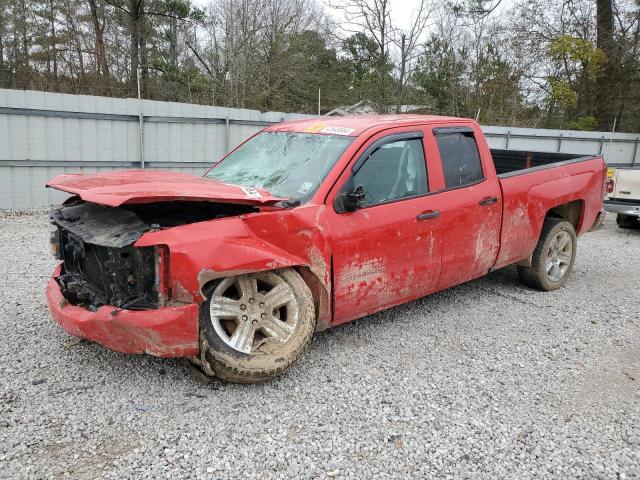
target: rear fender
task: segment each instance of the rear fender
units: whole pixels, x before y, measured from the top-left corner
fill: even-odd
[[[554,180],[535,186],[529,191],[530,205],[529,218],[531,222],[533,237],[537,241],[540,236],[545,219],[551,213],[565,219],[574,225],[577,233],[583,220],[584,210],[584,199],[580,198],[583,193],[591,190],[590,185],[594,177],[591,171],[584,173]]]
[[[582,221],[584,210],[584,200],[576,200],[565,204],[558,205],[550,209],[545,216],[543,222],[540,226],[540,231],[545,219],[551,216],[564,219],[573,225],[577,232],[578,228]],[[516,265],[530,267],[532,266],[532,262],[533,252],[526,258],[516,263]],[[539,233],[538,238],[539,240],[540,235]]]
[[[583,233],[585,224],[592,225],[600,209],[586,210],[586,204],[598,205],[598,198],[583,198],[585,193],[596,192],[592,195],[599,195],[598,178],[590,171],[542,182],[526,190],[519,190],[519,185],[514,181],[517,177],[503,181],[504,205],[504,216],[501,240],[501,250],[495,268],[499,268],[517,262],[525,266],[539,239],[545,219],[551,213],[568,220],[574,225],[578,234]]]

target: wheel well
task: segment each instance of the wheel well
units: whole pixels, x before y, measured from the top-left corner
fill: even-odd
[[[319,331],[331,327],[331,303],[330,292],[320,279],[309,267],[303,266],[294,266],[293,268],[297,271],[310,289],[314,302],[318,321],[316,330]]]
[[[581,223],[584,209],[584,200],[575,200],[552,208],[552,209],[547,212],[546,218],[550,217],[561,218],[571,223],[576,231],[577,232]]]
[[[560,218],[565,220],[572,224],[577,234],[582,220],[584,205],[584,200],[577,200],[556,206],[549,210],[545,216],[545,222],[547,218]],[[533,251],[532,254],[527,258],[516,263],[516,265],[527,267],[531,267]],[[543,227],[541,225],[541,233]]]

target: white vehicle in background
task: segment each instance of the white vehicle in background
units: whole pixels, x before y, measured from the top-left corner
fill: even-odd
[[[640,228],[640,167],[633,168],[618,168],[614,170],[609,170],[609,177],[607,185],[607,197],[604,201],[604,210],[617,214],[616,222],[620,228]]]

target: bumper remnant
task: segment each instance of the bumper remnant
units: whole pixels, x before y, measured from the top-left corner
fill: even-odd
[[[199,352],[198,333],[198,306],[194,304],[166,307],[148,311],[125,310],[110,306],[103,306],[94,311],[87,310],[79,306],[71,305],[64,297],[56,279],[61,271],[59,266],[46,287],[47,303],[54,319],[63,329],[72,335],[94,341],[110,349],[124,353],[145,353],[160,357],[186,357],[195,355]]]

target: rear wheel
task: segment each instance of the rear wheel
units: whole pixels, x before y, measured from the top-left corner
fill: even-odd
[[[200,313],[201,344],[200,365],[206,373],[234,383],[255,383],[271,379],[286,371],[301,355],[308,345],[315,330],[316,322],[314,302],[309,288],[297,272],[291,269],[276,271],[262,272],[225,278],[209,285],[205,292],[208,299],[201,304]]]
[[[616,221],[617,225],[621,228],[626,229],[636,229],[640,228],[640,222],[639,218],[634,216],[621,214],[617,214]]]
[[[531,267],[517,266],[519,279],[526,285],[542,291],[550,291],[562,287],[566,282],[573,268],[577,247],[577,239],[574,227],[568,222],[562,219],[550,217],[545,220],[539,241],[533,254]]]

